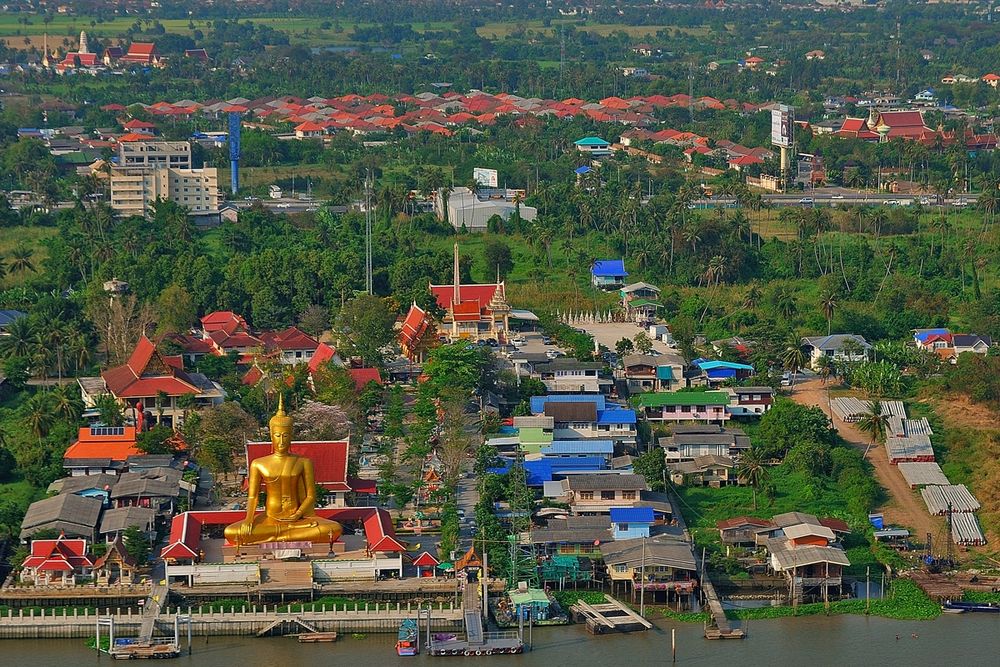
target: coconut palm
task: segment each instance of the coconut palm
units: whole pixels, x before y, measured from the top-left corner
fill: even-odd
[[[889,423],[889,419],[890,415],[884,412],[882,401],[872,401],[868,403],[868,412],[858,421],[858,428],[870,436],[870,441],[864,455],[866,457],[872,445],[884,442]]]
[[[832,325],[832,318],[837,307],[837,294],[833,290],[820,296],[820,303],[825,319],[826,317],[828,328],[828,335],[831,335]]]
[[[34,324],[26,317],[20,317],[11,323],[7,328],[6,335],[0,339],[0,352],[5,357],[30,357],[37,348],[37,333]]]
[[[787,319],[793,317],[797,312],[797,306],[794,294],[788,287],[782,287],[773,295],[773,305],[778,314]]]
[[[793,388],[798,371],[805,366],[807,359],[805,354],[798,340],[793,338],[788,343],[782,355],[782,362],[785,369],[791,373],[791,387]]]
[[[37,272],[32,260],[34,251],[26,246],[20,245],[11,250],[10,272],[15,273],[26,271]]]
[[[80,394],[79,385],[73,383],[71,384],[61,385],[51,392],[51,402],[53,411],[66,420],[71,422],[75,422],[79,420],[84,408],[83,402]]]
[[[33,434],[38,438],[39,442],[46,436],[54,422],[54,412],[51,398],[49,393],[44,392],[35,393],[25,404],[26,414],[26,420]]]
[[[735,471],[739,480],[747,484],[752,489],[753,505],[753,510],[757,511],[757,492],[767,483],[769,472],[762,454],[758,448],[752,446],[742,454]]]

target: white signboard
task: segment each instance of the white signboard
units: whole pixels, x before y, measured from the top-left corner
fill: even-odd
[[[772,144],[781,147],[790,147],[793,141],[794,110],[790,107],[786,105],[779,105],[779,108],[771,110],[771,138]]]
[[[494,169],[474,168],[473,173],[473,177],[476,182],[483,187],[496,188],[498,187],[498,171]]]

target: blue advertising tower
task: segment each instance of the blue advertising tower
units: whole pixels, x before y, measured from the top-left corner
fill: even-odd
[[[239,164],[241,148],[241,110],[237,107],[228,107],[228,132],[229,154],[231,165],[231,191],[233,195],[237,194],[239,187]]]

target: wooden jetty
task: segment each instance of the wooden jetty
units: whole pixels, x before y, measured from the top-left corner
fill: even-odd
[[[581,600],[569,608],[574,622],[585,623],[588,631],[595,635],[613,632],[627,632],[647,630],[653,627],[651,623],[636,613],[630,608],[605,593],[606,603],[592,605]]]
[[[705,627],[705,637],[712,640],[719,639],[745,639],[745,632],[739,628],[733,628],[726,615],[720,599],[709,577],[705,576],[702,580],[702,588],[713,623]]]
[[[311,633],[302,633],[297,635],[298,642],[303,643],[328,643],[335,642],[338,637],[338,632],[313,632]]]

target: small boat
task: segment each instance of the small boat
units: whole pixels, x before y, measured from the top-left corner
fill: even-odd
[[[990,613],[1000,613],[1000,603],[984,603],[946,600],[942,605],[942,611],[949,613],[979,612]]]
[[[396,646],[396,651],[399,656],[413,656],[417,655],[419,651],[418,642],[418,627],[415,619],[404,619],[401,624],[398,631]]]
[[[335,642],[337,639],[337,632],[316,632],[314,633],[302,633],[297,635],[297,638],[300,643],[324,643]]]

